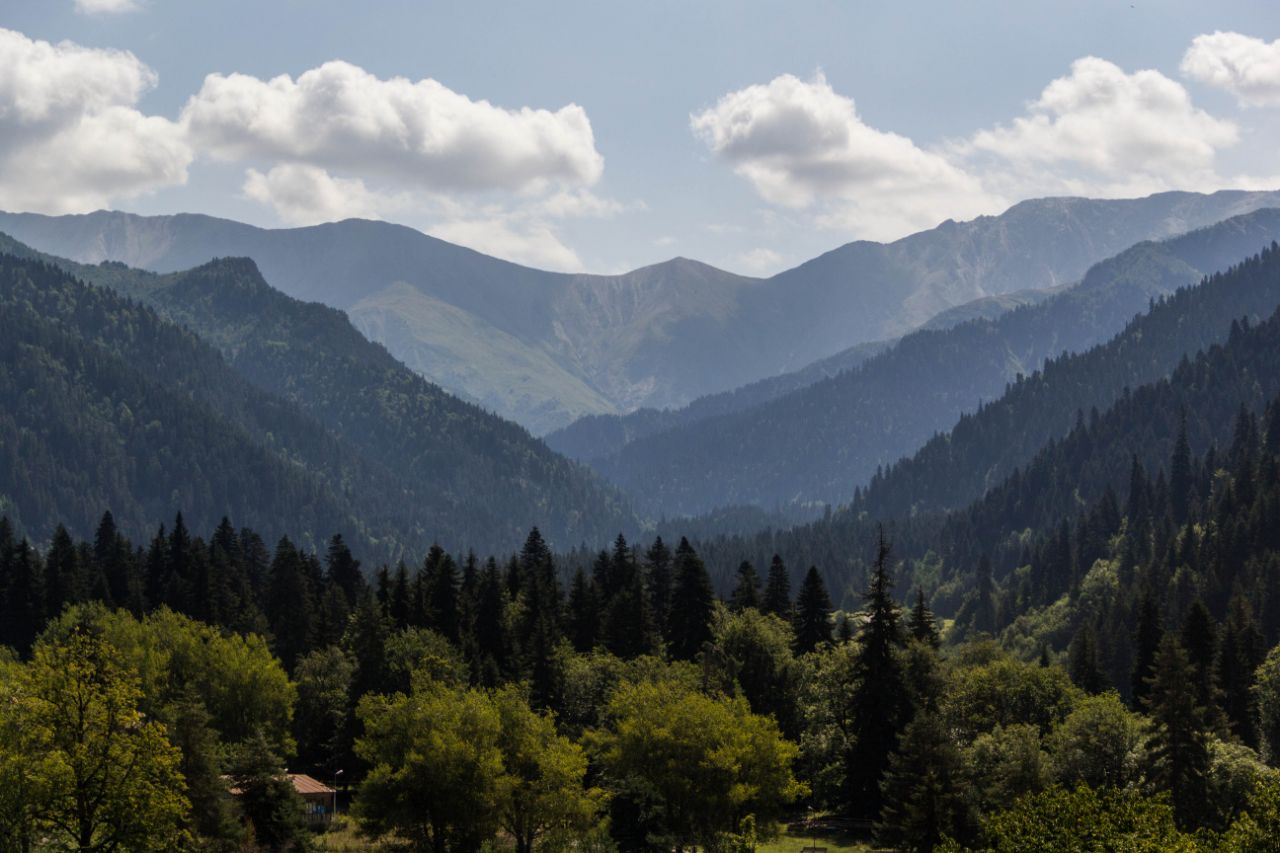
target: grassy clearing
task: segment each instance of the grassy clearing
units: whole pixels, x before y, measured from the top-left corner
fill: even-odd
[[[800,853],[801,849],[816,845],[820,848],[826,848],[827,853],[869,853],[873,849],[857,837],[838,827],[821,826],[812,830],[797,828],[786,831],[776,840],[761,844],[756,849],[756,853]]]

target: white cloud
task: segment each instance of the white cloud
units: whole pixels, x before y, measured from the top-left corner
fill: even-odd
[[[1269,106],[1280,105],[1280,39],[1269,43],[1257,38],[1238,33],[1218,31],[1214,33],[1196,36],[1181,63],[1181,72],[1189,78],[1231,92],[1243,106]]]
[[[979,168],[989,186],[1021,196],[1064,193],[1098,196],[1130,196],[1170,189],[1216,189],[1223,185],[1214,168],[1217,151],[1235,144],[1240,136],[1235,125],[1195,107],[1184,87],[1155,70],[1144,70],[1128,73],[1113,63],[1093,56],[1074,61],[1069,75],[1050,82],[1026,112],[1011,123],[982,131],[955,147],[955,153],[970,160],[970,168]]]
[[[544,222],[523,220],[519,217],[498,215],[485,218],[459,219],[437,224],[425,229],[432,236],[515,262],[543,269],[566,272],[583,271],[582,261],[576,253],[562,242],[556,231]]]
[[[691,128],[716,156],[730,164],[766,201],[792,208],[821,207],[821,221],[853,230],[863,236],[888,238],[935,224],[946,215],[974,215],[991,209],[998,204],[986,195],[978,180],[939,154],[921,149],[906,137],[872,128],[859,117],[852,99],[836,93],[821,73],[808,82],[785,74],[763,85],[753,85],[723,96],[714,107],[691,116]]]
[[[117,14],[138,11],[142,5],[136,0],[75,0],[75,10],[82,14]]]
[[[434,80],[381,79],[350,63],[334,61],[303,73],[295,80],[285,74],[267,81],[243,74],[211,74],[183,109],[182,120],[203,150],[223,159],[261,159],[304,164],[382,177],[433,190],[534,192],[557,186],[589,186],[601,176],[603,165],[586,112],[574,103],[554,111],[530,108],[506,109],[456,93]]]
[[[79,212],[108,205],[114,199],[133,197],[166,186],[185,183],[192,154],[180,126],[164,118],[144,115],[134,107],[143,93],[156,84],[156,74],[129,52],[82,47],[70,42],[52,43],[31,39],[15,31],[0,29],[0,207],[51,213]]]
[[[379,193],[369,190],[361,179],[337,178],[318,167],[294,164],[275,166],[264,174],[255,169],[248,169],[242,191],[246,197],[272,208],[283,221],[292,225],[307,225],[350,218],[384,219],[409,207],[412,203],[408,196]]]
[[[769,274],[777,271],[781,265],[783,260],[782,256],[775,251],[762,247],[758,247],[747,252],[738,257],[738,266],[754,274]]]
[[[804,210],[815,224],[864,238],[891,239],[948,218],[960,219],[1001,210],[1014,200],[1044,195],[1137,196],[1169,189],[1206,190],[1265,183],[1265,179],[1238,176],[1226,180],[1217,172],[1217,154],[1239,141],[1237,125],[1196,108],[1184,86],[1153,69],[1128,73],[1107,60],[1087,56],[1073,63],[1068,74],[1049,83],[1022,115],[1009,122],[925,149],[906,137],[869,126],[858,115],[852,100],[835,92],[821,74],[807,82],[788,74],[723,96],[714,107],[691,116],[692,129],[713,154],[746,178],[761,197],[783,209]]]

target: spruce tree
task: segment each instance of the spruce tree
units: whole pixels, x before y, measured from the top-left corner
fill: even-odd
[[[1134,638],[1134,664],[1131,676],[1131,689],[1132,703],[1135,708],[1143,708],[1149,692],[1150,678],[1163,633],[1160,613],[1153,595],[1149,587],[1144,587],[1139,599],[1137,609],[1137,621]]]
[[[917,594],[915,603],[907,619],[907,631],[913,639],[936,649],[940,646],[941,640],[936,618],[932,611],[928,608],[923,589],[917,587]]]
[[[797,654],[813,653],[820,645],[831,642],[831,617],[832,605],[825,585],[816,567],[811,567],[804,579],[796,602],[795,631],[795,648]]]
[[[973,833],[974,819],[968,804],[965,759],[960,747],[955,744],[944,721],[935,713],[921,712],[905,727],[899,750],[892,755],[884,782],[884,805],[875,828],[877,846],[926,853],[933,850],[946,838],[968,840]]]
[[[65,527],[60,523],[55,530],[49,549],[45,556],[45,588],[46,602],[44,611],[51,618],[55,618],[67,604],[85,600],[88,594],[85,577],[74,542]]]
[[[282,537],[277,546],[270,570],[270,581],[267,594],[266,610],[274,641],[274,648],[287,670],[291,672],[298,658],[313,646],[315,626],[315,606],[302,555],[287,537]]]
[[[1099,664],[1096,635],[1092,627],[1084,624],[1077,632],[1073,638],[1068,650],[1068,673],[1073,683],[1087,693],[1094,695],[1102,693],[1106,687],[1106,680]]]
[[[535,708],[549,708],[555,689],[554,654],[561,637],[561,614],[562,600],[553,557],[538,528],[533,527],[519,555],[520,596],[522,600],[522,617],[518,626],[518,642],[524,670],[530,681],[530,700]]]
[[[995,589],[990,558],[984,554],[978,561],[971,626],[973,631],[979,633],[994,634],[996,630]]]
[[[1253,617],[1250,605],[1242,596],[1235,596],[1231,601],[1216,665],[1213,671],[1221,688],[1222,702],[1230,732],[1245,744],[1256,749],[1259,743],[1254,685],[1256,672],[1266,655],[1265,643]]]
[[[496,687],[504,676],[511,674],[513,663],[511,659],[511,646],[505,616],[507,602],[505,584],[496,561],[490,556],[481,572],[478,585],[475,615],[475,648],[476,660],[472,663],[478,682],[488,687]]]
[[[883,803],[880,786],[889,765],[889,756],[897,749],[898,739],[910,716],[911,706],[905,670],[900,654],[905,645],[900,608],[893,599],[889,561],[890,547],[881,528],[869,587],[865,594],[866,620],[859,637],[860,653],[855,662],[852,683],[856,685],[849,712],[851,743],[844,756],[846,810],[854,817],[873,818],[879,814]]]
[[[341,534],[334,534],[328,544],[326,555],[326,570],[328,582],[338,587],[345,596],[348,606],[354,606],[366,584],[360,569],[360,562],[355,559]]]
[[[792,612],[792,605],[789,573],[779,554],[774,554],[770,566],[762,606],[763,612],[775,615],[789,622]]]
[[[567,605],[569,638],[577,652],[587,652],[594,648],[597,640],[599,621],[598,605],[594,586],[580,567],[576,572],[571,582]]]
[[[1196,692],[1196,703],[1204,710],[1206,722],[1211,729],[1222,730],[1222,693],[1218,686],[1218,674],[1215,667],[1218,657],[1217,631],[1213,618],[1202,601],[1198,597],[1188,609],[1181,629],[1179,638],[1195,673],[1193,684]]]
[[[759,584],[759,577],[752,563],[744,560],[740,564],[737,571],[737,580],[729,602],[732,610],[739,612],[748,608],[760,609],[761,599]]]
[[[42,565],[38,555],[25,539],[15,540],[7,517],[0,520],[0,646],[10,646],[25,655],[45,622],[46,608]]]
[[[672,590],[672,564],[670,552],[660,535],[646,552],[645,557],[648,590],[653,621],[657,632],[664,639],[670,639],[668,623]]]
[[[703,563],[686,538],[682,538],[675,554],[674,567],[675,578],[672,605],[669,618],[670,647],[671,656],[677,660],[693,660],[712,636],[710,624],[713,612],[714,600],[710,578]]]
[[[1181,418],[1170,465],[1169,490],[1169,508],[1175,525],[1182,525],[1187,521],[1191,499],[1193,479],[1190,450],[1187,434],[1185,411]]]
[[[1157,788],[1170,791],[1177,822],[1184,830],[1196,829],[1204,815],[1208,793],[1210,758],[1203,708],[1196,703],[1195,670],[1185,651],[1174,637],[1166,635],[1161,641],[1154,665],[1146,704],[1153,726],[1150,753],[1152,761],[1151,777]]]
[[[604,611],[603,637],[607,650],[625,660],[657,651],[659,643],[648,593],[641,570],[624,537],[619,533],[609,563],[610,597],[600,596]]]

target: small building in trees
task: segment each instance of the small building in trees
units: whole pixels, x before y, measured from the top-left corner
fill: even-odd
[[[311,776],[304,774],[285,773],[304,805],[304,818],[307,825],[315,827],[326,826],[331,822],[336,810],[336,790]],[[242,792],[239,788],[234,786],[229,789],[231,796],[240,796]]]

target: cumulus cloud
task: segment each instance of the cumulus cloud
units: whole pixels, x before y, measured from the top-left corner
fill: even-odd
[[[853,100],[834,91],[821,74],[807,82],[789,74],[724,95],[714,107],[691,116],[692,129],[714,155],[747,179],[761,197],[780,207],[807,211],[816,224],[873,240],[894,238],[945,219],[998,211],[1016,199],[1057,194],[1110,197],[1143,195],[1168,189],[1210,190],[1229,185],[1257,185],[1261,180],[1238,176],[1226,181],[1216,170],[1216,154],[1239,141],[1237,125],[1196,108],[1184,86],[1155,70],[1126,71],[1109,61],[1087,56],[1073,63],[1068,74],[1049,83],[1021,115],[1006,123],[925,149],[906,137],[869,126],[857,113]]]
[[[742,254],[738,259],[738,265],[752,273],[759,274],[765,274],[776,272],[782,263],[783,259],[781,255],[774,251],[763,247],[759,247]]]
[[[166,186],[184,183],[193,154],[179,125],[164,118],[145,115],[135,108],[142,94],[157,83],[156,74],[129,52],[82,47],[70,42],[52,43],[31,39],[15,31],[0,29],[0,207],[51,213],[79,212],[105,206],[113,199],[132,197]]]
[[[543,269],[565,272],[583,271],[583,264],[577,253],[563,243],[556,231],[547,222],[500,214],[495,216],[452,220],[434,225],[425,230],[432,236],[515,262]]]
[[[388,194],[371,191],[361,179],[335,177],[319,167],[297,164],[274,166],[265,174],[255,169],[248,169],[242,191],[246,197],[272,208],[284,222],[294,225],[308,225],[350,218],[384,219],[411,206],[412,202],[405,194]]]
[[[602,175],[603,159],[596,149],[590,123],[582,107],[571,104],[554,111],[530,108],[506,109],[456,93],[435,80],[381,79],[350,63],[333,60],[294,78],[284,75],[266,81],[246,74],[210,74],[182,111],[182,120],[201,149],[228,160],[264,159],[386,177],[434,190],[529,192],[557,185],[590,186]]]
[[[988,197],[977,179],[939,154],[922,149],[905,136],[876,129],[860,119],[852,99],[836,93],[821,73],[809,81],[787,74],[762,85],[752,85],[721,97],[715,106],[691,116],[691,128],[713,154],[733,167],[767,201],[794,209],[824,205],[823,219],[871,237],[889,237],[937,223],[943,209],[958,215],[972,215],[990,210],[996,201]]]
[[[75,0],[75,10],[82,14],[117,14],[137,11],[142,7],[137,0]]]
[[[1228,91],[1244,106],[1269,106],[1280,105],[1280,39],[1269,43],[1257,38],[1238,33],[1218,31],[1214,33],[1196,36],[1183,58],[1180,71],[1189,78]]]
[[[1167,189],[1213,189],[1222,186],[1214,168],[1217,151],[1235,144],[1240,136],[1234,123],[1214,117],[1193,105],[1185,87],[1155,70],[1125,71],[1113,63],[1093,56],[1074,61],[1069,74],[1051,82],[1023,115],[1009,124],[981,131],[955,149],[958,155],[981,159],[987,183],[1019,195],[1061,193],[1113,196],[1140,195]]]

